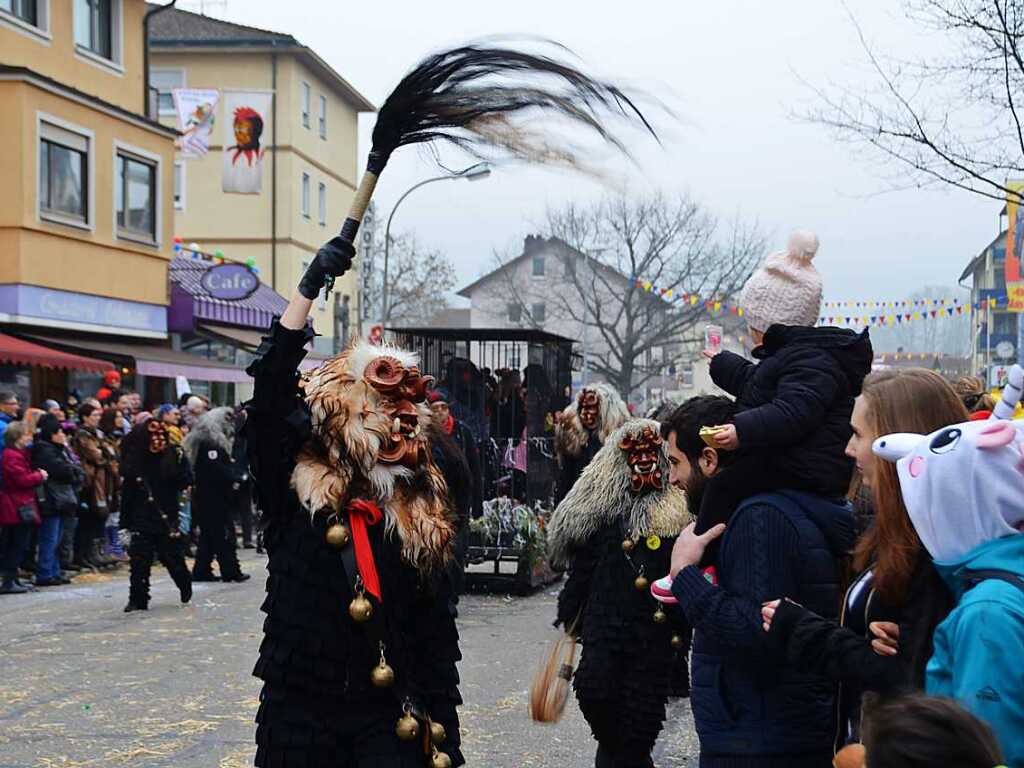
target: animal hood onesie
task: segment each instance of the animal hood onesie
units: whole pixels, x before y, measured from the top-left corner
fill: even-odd
[[[313,331],[286,329],[275,321],[248,370],[256,382],[245,428],[251,469],[263,514],[268,562],[265,632],[254,674],[264,681],[257,721],[257,767],[274,768],[345,766],[351,768],[461,765],[456,662],[461,659],[456,628],[449,607],[445,565],[450,557],[454,529],[448,489],[433,460],[430,443],[432,416],[423,399],[431,378],[420,376],[414,354],[386,346],[357,345],[302,378],[297,371]]]
[[[679,611],[665,612],[650,594],[649,583],[669,571],[673,540],[690,520],[683,492],[668,484],[669,466],[667,451],[657,421],[633,419],[612,433],[552,516],[548,532],[549,554],[554,565],[569,568],[569,575],[558,598],[557,622],[582,641],[582,656],[573,680],[576,697],[598,743],[597,766],[651,766],[650,754],[662,726],[676,653],[684,653],[690,634]]]
[[[630,418],[628,408],[616,390],[607,384],[599,383],[584,387],[573,402],[559,415],[555,430],[555,448],[560,467],[556,500],[559,504],[576,482],[583,470],[590,462],[611,434]]]

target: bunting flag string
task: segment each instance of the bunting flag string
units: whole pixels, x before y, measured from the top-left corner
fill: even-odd
[[[969,315],[984,309],[1006,307],[1009,297],[1002,295],[971,303],[956,298],[912,299],[889,301],[825,301],[822,306],[828,310],[860,310],[849,312],[830,312],[819,317],[818,324],[828,326],[869,327],[892,327],[920,321],[947,319]],[[669,303],[701,307],[712,316],[728,314],[743,317],[744,310],[723,297],[702,295],[658,287],[650,281],[637,279],[635,285],[648,293],[653,293]]]

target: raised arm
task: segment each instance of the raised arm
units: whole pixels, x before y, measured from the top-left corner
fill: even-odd
[[[741,356],[727,350],[725,350],[715,355],[711,360],[709,368],[709,373],[714,383],[734,397],[739,397],[747,381],[755,369],[755,365]]]
[[[305,347],[315,336],[307,321],[313,303],[328,276],[339,277],[351,267],[354,252],[351,244],[337,237],[322,247],[304,274],[296,292],[281,317],[272,323],[247,371],[254,380],[253,398],[246,404],[247,416],[245,427],[250,468],[262,510],[272,515],[283,509],[288,480],[296,451],[308,435],[309,419],[299,388],[299,366],[306,353]]]

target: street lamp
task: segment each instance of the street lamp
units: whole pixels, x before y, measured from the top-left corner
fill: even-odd
[[[386,223],[385,236],[382,300],[382,321],[386,323],[388,319],[389,305],[388,276],[389,266],[390,228],[392,220],[398,208],[405,198],[415,190],[429,183],[447,180],[465,179],[471,181],[478,181],[486,178],[492,173],[489,164],[485,162],[480,162],[459,171],[426,179],[415,184],[403,193],[394,205]]]

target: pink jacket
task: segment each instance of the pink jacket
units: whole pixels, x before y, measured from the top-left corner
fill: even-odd
[[[36,510],[36,525],[41,522],[38,511],[34,488],[44,482],[43,475],[38,471],[32,470],[30,460],[30,450],[10,447],[3,450],[2,465],[3,488],[0,492],[0,525],[18,525],[21,521],[17,509],[24,505],[31,504]]]

